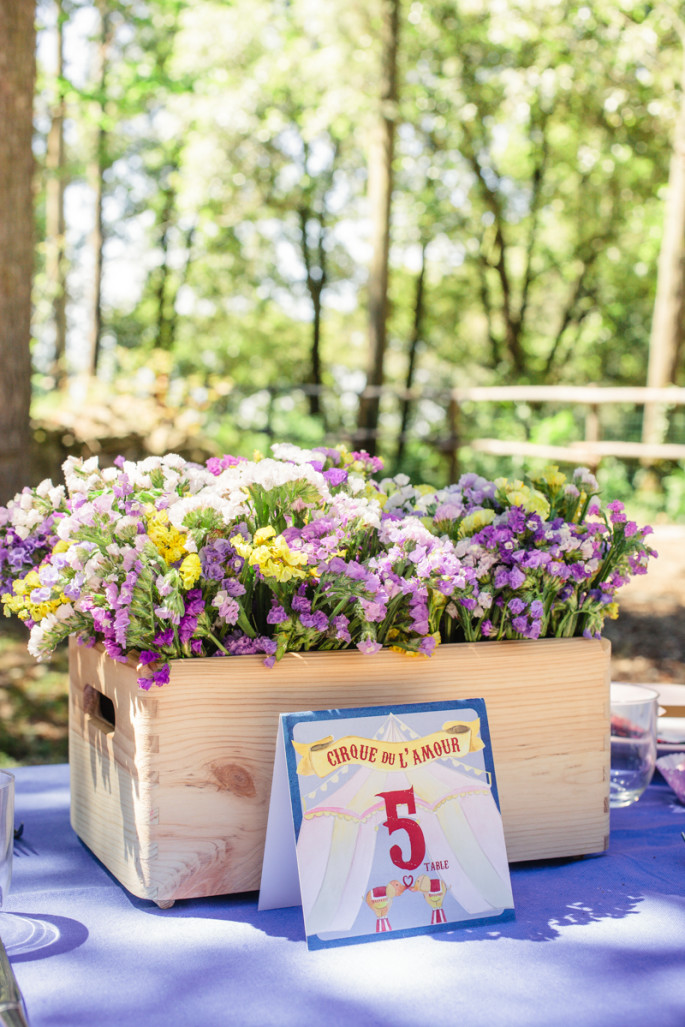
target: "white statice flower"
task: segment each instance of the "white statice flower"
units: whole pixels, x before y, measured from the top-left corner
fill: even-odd
[[[330,502],[331,496],[325,477],[308,464],[295,465],[268,458],[257,462],[244,462],[223,471],[215,480],[216,487],[223,495],[257,484],[267,491],[304,479],[316,488],[323,502]]]
[[[65,491],[62,485],[55,486],[50,478],[43,480],[36,488],[36,495],[45,500],[54,508],[57,508],[65,498]]]
[[[28,653],[40,662],[49,656],[49,649],[45,646],[44,637],[47,630],[51,627],[56,626],[57,621],[53,614],[48,614],[43,620],[32,626],[27,644]]]
[[[216,511],[227,526],[246,515],[248,511],[246,503],[247,496],[243,490],[237,490],[230,496],[222,495],[216,487],[204,489],[196,494],[180,499],[168,508],[169,523],[177,529],[184,527],[186,517],[192,512],[210,509]]]
[[[595,494],[599,492],[599,486],[596,477],[588,468],[583,467],[579,467],[574,470],[573,478],[576,484],[584,489],[588,494]]]
[[[316,461],[323,464],[326,456],[320,452],[305,449],[290,443],[275,443],[270,447],[275,459],[301,465]]]
[[[98,456],[94,456],[87,459],[69,456],[62,465],[67,491],[70,497],[82,493],[87,494],[102,484],[102,473],[99,468]]]
[[[85,585],[90,589],[92,589],[100,586],[104,567],[104,555],[97,550],[83,565],[83,573],[85,581]]]
[[[346,488],[351,495],[358,495],[366,489],[366,481],[361,475],[349,474],[346,483]]]
[[[138,522],[138,518],[130,515],[120,515],[114,522],[112,525],[112,529],[115,535],[120,537],[129,532],[133,529],[137,529]]]
[[[216,476],[201,465],[187,464],[182,478],[187,484],[191,494],[197,494],[202,488],[213,487],[216,483]]]
[[[329,513],[339,520],[341,524],[347,526],[355,521],[364,526],[379,529],[381,525],[381,507],[378,501],[372,498],[351,496],[344,493],[339,493],[333,498]]]
[[[401,544],[408,540],[414,541],[418,545],[432,547],[436,546],[436,536],[417,518],[410,516],[398,521],[386,520],[381,527],[379,538],[383,544]]]

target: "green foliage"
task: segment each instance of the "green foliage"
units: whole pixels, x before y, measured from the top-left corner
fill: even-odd
[[[165,350],[168,381],[200,397],[208,437],[240,453],[281,434],[304,444],[355,431],[355,404],[366,364],[368,233],[367,152],[379,88],[378,4],[335,0],[194,0],[84,0],[65,6],[67,38],[72,40],[64,85],[68,98],[70,190],[84,187],[95,127],[106,130],[104,319],[109,377],[125,377]],[[411,383],[425,392],[456,385],[534,383],[643,384],[682,56],[675,15],[635,0],[433,0],[402,5],[386,373],[388,385]],[[495,436],[561,444],[583,437],[582,412],[487,406],[465,411],[467,437]],[[429,480],[446,479],[444,400],[429,395],[409,412],[409,443],[402,458]],[[109,28],[105,90],[87,72],[99,32],[76,28],[92,10],[105,11]],[[402,414],[397,401],[384,399],[380,450],[393,467]],[[88,293],[84,244],[89,228],[83,213],[70,248],[77,301]],[[50,348],[49,308],[41,272],[37,279],[36,360]],[[317,381],[328,387],[319,415],[310,396],[285,397],[285,385]],[[631,412],[618,410],[607,430],[617,439],[638,437]],[[54,88],[47,68],[41,70],[41,98]],[[475,465],[491,473],[495,458],[472,455]],[[416,308],[422,254],[425,262],[421,311]],[[669,497],[680,495],[670,472],[663,473]],[[40,158],[47,121],[42,114],[36,148]],[[416,341],[412,374],[408,346]]]

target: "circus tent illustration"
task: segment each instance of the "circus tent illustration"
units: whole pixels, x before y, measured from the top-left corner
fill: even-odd
[[[413,788],[416,804],[416,817],[426,841],[426,863],[443,863],[439,873],[446,889],[469,918],[489,917],[514,907],[501,819],[493,794],[488,772],[454,757],[445,757],[404,770],[380,770],[366,765],[344,767],[325,779],[315,790],[304,796],[302,821],[297,842],[297,850],[304,917],[309,935],[351,931],[367,890],[377,882],[370,880],[376,848],[380,844],[388,845],[388,832],[383,826],[387,816],[385,803],[378,793]],[[414,730],[394,714],[389,714],[373,737],[381,742],[402,742],[419,737]]]

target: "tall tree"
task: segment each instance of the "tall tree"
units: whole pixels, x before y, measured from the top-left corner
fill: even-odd
[[[398,112],[398,83],[397,68],[399,41],[400,0],[381,0],[381,58],[378,114],[369,152],[368,171],[368,196],[370,209],[372,252],[368,289],[368,305],[369,354],[367,376],[367,385],[374,389],[383,385],[385,354],[387,345],[388,281],[393,163]],[[380,404],[380,396],[373,392],[362,399],[359,412],[359,443],[371,452],[376,451]]]
[[[112,30],[112,20],[109,0],[96,0],[95,5],[99,22],[95,45],[94,99],[95,131],[91,159],[89,163],[88,175],[93,193],[93,225],[91,233],[91,246],[93,258],[93,278],[89,334],[89,372],[94,378],[97,374],[100,355],[103,320],[102,311],[102,294],[105,233],[103,210],[105,194],[104,181],[105,171],[109,164],[108,153],[107,109],[107,78]]]
[[[3,127],[0,133],[0,502],[5,502],[27,482],[27,458],[30,448],[30,424],[29,420],[31,367],[30,356],[31,286],[33,265],[33,203],[32,192],[33,162],[32,145],[35,68],[35,48],[34,5],[29,2],[18,3],[14,0],[0,0],[0,123]]]
[[[675,382],[683,346],[685,311],[685,22],[678,18],[675,23],[680,39],[683,58],[680,85],[680,104],[674,132],[666,202],[664,212],[664,227],[658,264],[656,295],[650,336],[647,386],[664,387]],[[663,440],[665,425],[664,408],[659,405],[648,404],[645,408],[643,426],[643,442],[657,443]]]
[[[54,85],[46,147],[46,269],[47,283],[51,301],[54,336],[54,351],[53,376],[58,388],[63,388],[66,383],[67,289],[66,227],[64,201],[66,181],[64,125],[65,113],[64,44],[64,28],[67,17],[62,0],[55,0],[56,24],[54,37],[55,53]]]

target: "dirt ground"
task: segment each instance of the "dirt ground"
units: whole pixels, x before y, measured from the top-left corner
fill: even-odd
[[[639,682],[685,683],[685,526],[664,525],[656,527],[650,542],[659,555],[657,559],[652,560],[647,574],[633,579],[618,594],[620,613],[618,620],[605,622],[604,634],[612,642],[612,679]]]

